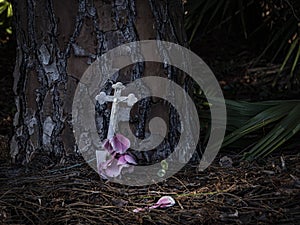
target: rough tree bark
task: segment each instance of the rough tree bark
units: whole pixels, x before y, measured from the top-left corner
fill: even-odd
[[[38,155],[47,155],[52,163],[62,162],[76,152],[75,142],[72,131],[71,116],[72,99],[77,85],[82,75],[89,65],[100,55],[121,44],[139,40],[158,39],[172,42],[187,46],[183,25],[183,10],[181,0],[63,0],[29,0],[19,1],[15,0],[13,4],[16,24],[15,29],[17,40],[17,57],[14,75],[14,91],[16,100],[17,112],[14,119],[15,134],[11,142],[11,155],[13,162],[25,164],[31,161]],[[128,71],[123,71],[116,79],[122,81],[134,80],[142,76],[153,74],[175,78],[173,69],[160,67],[153,63],[145,63],[141,65],[135,65]],[[137,117],[136,136],[143,137],[145,124],[146,107],[151,107],[149,103],[141,105],[142,109]],[[109,109],[101,109],[107,111],[102,114],[105,118],[100,131],[100,139],[106,138]],[[183,85],[186,80],[182,77],[176,81]],[[166,75],[165,70],[171,71]]]

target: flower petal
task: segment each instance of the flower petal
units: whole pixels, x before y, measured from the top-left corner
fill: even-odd
[[[173,206],[175,204],[175,200],[170,196],[164,196],[160,198],[156,204],[150,207],[149,208],[149,209],[158,208],[158,207],[160,208],[164,208]]]
[[[116,177],[120,175],[123,168],[126,170],[122,172],[126,172],[127,167],[128,169],[129,172],[133,171],[133,166],[132,168],[128,168],[129,167],[131,167],[130,164],[136,164],[136,163],[135,159],[131,156],[127,154],[124,154],[130,146],[130,141],[126,137],[121,134],[117,134],[110,139],[106,139],[103,143],[103,148],[104,148],[114,157],[111,159],[103,162],[99,162],[98,157],[100,160],[99,156],[97,156],[97,160],[98,164],[97,165],[98,173],[103,177],[107,179],[107,177]],[[114,158],[119,154],[122,155],[118,158]]]
[[[125,156],[126,155],[121,155],[118,160],[117,165],[122,165],[127,164],[127,162]]]
[[[133,212],[139,212],[147,210],[149,210],[157,208],[163,208],[170,207],[174,205],[175,205],[175,200],[170,196],[165,196],[161,197],[158,201],[158,202],[153,205],[149,207],[139,208],[134,209]]]
[[[105,170],[106,169],[112,164],[113,160],[113,159],[113,158],[106,161],[100,163],[100,167]]]
[[[120,134],[116,134],[110,141],[111,144],[114,151],[116,151],[116,152],[121,154],[125,153],[128,148],[130,147],[130,143],[129,139],[128,139],[124,136]]]
[[[103,148],[107,150],[108,152],[112,154],[113,150],[113,146],[111,144],[110,140],[106,139],[107,140],[104,140],[103,144]]]
[[[127,162],[133,164],[137,165],[135,164],[137,164],[134,158],[128,154],[125,154],[124,157],[126,161]]]
[[[104,171],[106,176],[107,175],[109,177],[115,177],[119,176],[121,172],[121,168],[117,165],[117,161],[118,160],[114,159],[112,161],[106,169]]]
[[[98,173],[102,178],[107,179],[108,179],[108,177],[105,172],[105,171],[111,163],[112,161],[112,159],[102,162],[99,162],[98,160],[97,170],[98,168]]]

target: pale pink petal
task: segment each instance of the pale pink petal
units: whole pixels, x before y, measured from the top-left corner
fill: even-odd
[[[110,153],[114,152],[113,151],[113,148],[111,144],[110,140],[106,139],[103,143],[103,148],[105,149]]]
[[[116,177],[120,175],[123,168],[126,170],[128,168],[128,171],[131,172],[133,171],[133,167],[129,169],[128,167],[131,167],[129,164],[136,164],[136,162],[133,157],[127,154],[123,155],[130,146],[130,142],[127,138],[120,134],[116,134],[116,135],[111,138],[112,139],[107,139],[103,142],[103,146],[108,152],[112,154],[114,158],[113,158],[104,162],[99,163],[99,159],[97,165],[98,171],[101,176],[105,178],[110,177]],[[121,154],[121,156],[117,159],[115,158],[117,154]]]
[[[97,170],[98,168],[98,173],[102,178],[107,179],[108,179],[107,175],[106,175],[105,171],[107,168],[111,163],[112,159],[110,160],[105,161],[103,162],[99,162],[98,160]]]
[[[102,162],[99,162],[98,160],[97,170],[98,168],[98,173],[102,178],[107,179],[108,179],[108,177],[105,171],[111,163],[112,161],[112,159]]]
[[[164,208],[173,206],[175,204],[175,200],[170,196],[163,196],[165,197],[161,197],[156,204],[150,207],[149,208],[149,209],[158,208],[158,207],[160,208]]]
[[[115,159],[113,159],[113,160],[105,170],[104,169],[105,175],[107,175],[109,177],[116,177],[120,175],[121,169],[117,164],[117,160]]]
[[[114,158],[113,158],[99,164],[98,168],[98,172],[100,176],[106,179],[108,179],[108,177],[116,177],[120,175],[122,167],[118,165],[118,160],[117,160]]]
[[[121,154],[125,153],[128,148],[130,147],[130,143],[129,139],[128,139],[122,135],[120,134],[116,134],[111,140],[110,142],[112,146],[114,151],[116,151],[116,152]]]
[[[123,154],[125,155],[121,155],[118,160],[118,165],[119,165],[128,164],[126,163],[136,164],[136,162],[133,157],[127,154]]]
[[[118,160],[117,166],[118,165],[123,165],[127,163],[125,156],[126,155],[121,155]]]
[[[107,169],[112,163],[113,162],[113,158],[106,161],[102,162],[101,162],[99,166],[103,169]]]
[[[161,197],[158,201],[158,202],[153,205],[149,207],[139,208],[134,209],[133,212],[138,212],[145,211],[147,209],[149,210],[157,208],[165,208],[170,207],[174,205],[175,205],[175,200],[170,196],[163,196],[165,197]]]
[[[137,164],[134,158],[131,156],[127,154],[125,154],[124,157],[126,161],[127,162],[133,164]]]

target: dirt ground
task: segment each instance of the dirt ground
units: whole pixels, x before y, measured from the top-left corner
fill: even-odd
[[[210,167],[203,172],[198,172],[196,166],[188,166],[166,181],[158,184],[142,187],[123,186],[101,180],[97,174],[84,162],[70,166],[37,169],[32,165],[25,167],[16,167],[9,164],[9,152],[8,147],[9,139],[12,133],[12,120],[14,112],[12,85],[12,74],[15,54],[13,45],[1,45],[0,56],[0,167],[0,224],[7,224],[300,224],[300,181],[299,148],[289,152],[278,152],[261,161],[249,163],[239,161],[239,155],[223,151],[218,156]],[[294,98],[293,93],[287,93],[285,97],[278,90],[278,94],[265,86],[270,86],[270,79],[278,70],[278,65],[268,64],[260,65],[254,68],[250,68],[252,53],[246,49],[238,53],[230,51],[231,46],[222,44],[223,48],[216,47],[211,49],[205,45],[191,46],[211,67],[218,78],[227,98],[250,100],[258,100],[275,98]],[[165,195],[173,196],[176,203],[173,207],[136,213],[132,211],[138,207],[149,206]],[[230,167],[222,167],[219,163],[219,159],[224,156],[232,158],[234,164]]]
[[[140,187],[123,186],[101,180],[97,174],[88,165],[84,164],[69,168],[51,168],[39,172],[31,168],[16,168],[1,166],[0,171],[0,218],[1,224],[162,224],[299,224],[300,218],[300,181],[298,177],[300,169],[299,161],[300,154],[283,155],[284,168],[280,156],[274,156],[259,162],[249,163],[236,161],[234,157],[229,155],[233,160],[233,166],[226,168],[219,165],[219,156],[211,166],[203,172],[198,172],[196,167],[190,166],[184,169],[164,182],[150,186]],[[171,196],[175,199],[176,205],[166,209],[154,209],[149,211],[134,213],[135,208],[148,206],[154,203],[161,197],[166,195]]]

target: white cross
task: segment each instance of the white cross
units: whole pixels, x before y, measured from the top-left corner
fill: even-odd
[[[114,136],[116,126],[117,122],[118,108],[118,103],[122,102],[127,103],[127,105],[131,107],[132,106],[137,102],[137,99],[133,93],[132,95],[132,93],[127,96],[121,96],[121,91],[126,88],[125,87],[121,82],[117,82],[117,83],[112,85],[112,87],[115,91],[113,96],[107,96],[105,92],[100,92],[100,94],[96,96],[96,100],[97,100],[99,104],[103,104],[106,102],[112,102],[112,106],[111,111],[110,120],[108,132],[107,139],[109,139]]]

